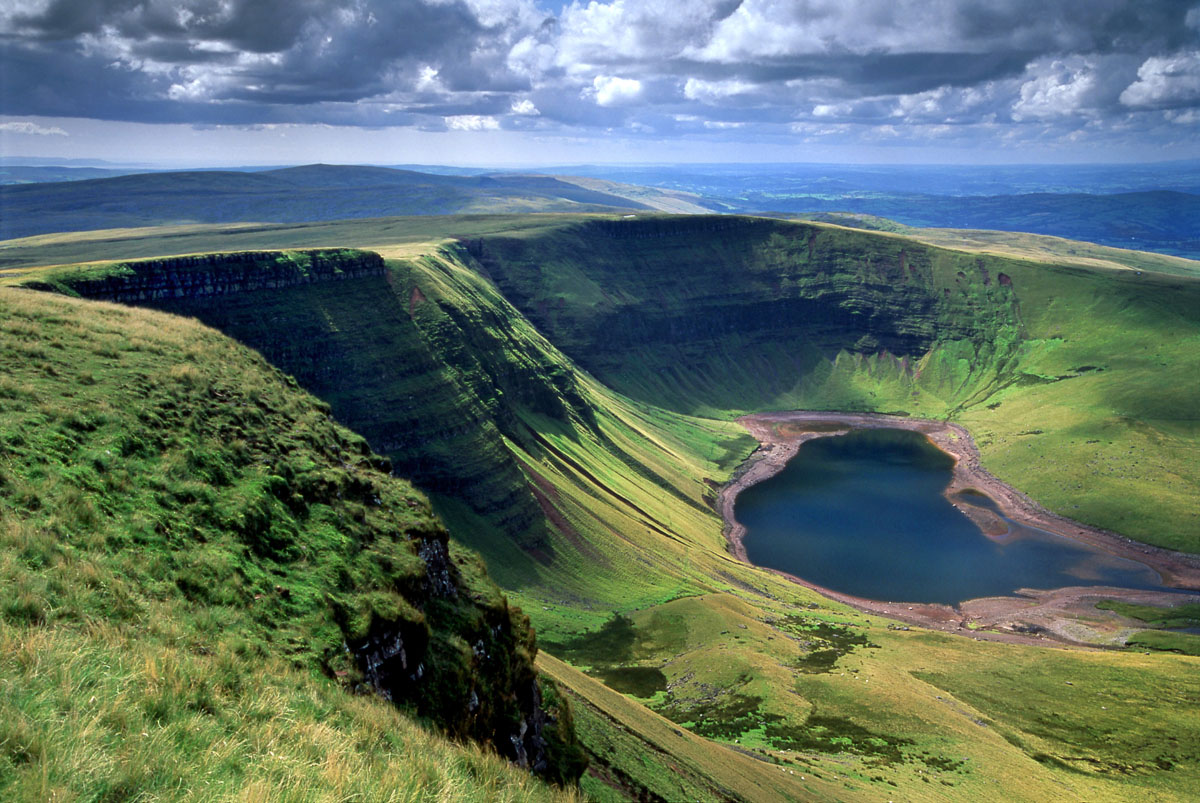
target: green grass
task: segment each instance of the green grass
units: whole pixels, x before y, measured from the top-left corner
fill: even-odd
[[[453,742],[376,697],[351,694],[270,654],[242,657],[224,644],[214,643],[204,652],[191,643],[192,634],[177,625],[178,611],[151,609],[161,616],[153,632],[131,632],[98,621],[85,629],[21,625],[0,621],[0,674],[5,692],[0,698],[0,794],[10,801],[163,799],[178,800],[330,801],[352,799],[383,801],[570,801],[578,796],[548,786],[487,751]]]
[[[512,215],[496,214],[413,217],[370,218],[357,220],[292,224],[276,223],[184,224],[169,226],[146,226],[32,236],[0,241],[0,279],[9,271],[22,271],[31,267],[102,261],[106,262],[167,256],[244,250],[356,247],[378,251],[389,257],[427,253],[430,243],[444,243],[458,238],[549,228],[588,217],[580,214],[549,213]]]
[[[1182,633],[1175,633],[1158,630],[1146,630],[1135,633],[1126,640],[1126,646],[1135,649],[1144,649],[1177,653],[1190,656],[1200,656],[1200,637],[1192,634]]]
[[[920,673],[918,677],[985,712],[993,728],[1043,766],[1060,767],[1079,774],[1116,778],[1143,778],[1151,787],[1168,784],[1182,790],[1183,778],[1194,776],[1200,751],[1200,740],[1189,724],[1191,702],[1198,689],[1194,673],[1195,660],[1157,656],[1143,657],[1115,665],[1101,656],[1045,650],[1028,653],[1008,652],[1004,660],[983,671],[983,654],[974,661],[961,659]]]
[[[232,797],[317,800],[357,794],[383,799],[449,795],[473,786],[476,771],[499,796],[552,795],[473,748],[460,748],[409,722],[406,750],[443,756],[441,768],[425,760],[408,767],[388,754],[403,744],[377,735],[399,716],[381,701],[350,702],[348,691],[369,689],[362,664],[348,651],[383,633],[402,633],[410,660],[424,664],[422,681],[388,686],[395,701],[457,739],[498,740],[523,713],[511,690],[534,679],[532,635],[527,621],[486,578],[478,558],[453,545],[442,592],[433,587],[430,559],[448,539],[426,501],[357,435],[329,420],[329,410],[245,347],[194,322],[141,310],[5,288],[0,296],[0,582],[6,590],[0,612],[6,734],[0,738],[0,795],[11,800],[63,795],[97,799],[179,795],[203,800],[217,783]],[[564,771],[571,752],[569,731],[551,753],[550,775]],[[491,658],[480,665],[468,646],[477,643]],[[474,712],[463,703],[474,692],[482,705]]]
[[[1097,244],[1043,234],[1033,234],[1022,231],[1005,231],[959,228],[924,228],[906,225],[872,215],[831,212],[803,215],[799,219],[850,228],[892,233],[930,245],[957,250],[1063,265],[1080,265],[1089,267],[1154,272],[1194,277],[1200,273],[1200,268],[1195,259]]]
[[[902,632],[728,556],[711,502],[716,490],[754,445],[727,417],[748,409],[803,405],[956,417],[977,434],[986,465],[1060,511],[1160,543],[1195,541],[1195,391],[1185,383],[1162,383],[1163,361],[1174,377],[1195,374],[1196,291],[1189,279],[946,252],[893,237],[775,222],[654,220],[635,222],[653,236],[620,238],[581,220],[488,221],[376,222],[235,231],[221,248],[369,244],[392,256],[387,275],[176,307],[236,335],[312,390],[426,488],[450,531],[482,551],[492,573],[532,618],[546,651],[542,664],[576,703],[580,735],[594,760],[584,788],[603,800],[661,788],[662,797],[881,799],[1187,799],[1200,766],[1190,741],[1175,735],[1195,713],[1194,659],[1184,656],[1078,652],[986,643],[916,630]],[[175,238],[94,245],[149,253],[217,240],[215,230],[190,230]],[[1107,698],[1074,698],[1070,712],[1055,707],[1083,679],[1132,703],[1116,709]],[[23,259],[91,245],[64,240],[23,251]],[[474,231],[465,243],[444,247],[443,236]],[[36,337],[13,347],[52,352]],[[18,594],[14,617],[37,610]],[[0,383],[0,400],[20,390]],[[592,677],[548,656],[566,657]]]
[[[1200,625],[1200,603],[1186,603],[1170,607],[1163,607],[1133,604],[1117,600],[1103,600],[1095,605],[1100,609],[1113,611],[1123,616],[1140,620],[1154,627],[1165,628],[1195,627]]]

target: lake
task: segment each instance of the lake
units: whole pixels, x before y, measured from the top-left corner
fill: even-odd
[[[871,599],[952,604],[978,597],[1010,594],[1020,588],[1048,589],[1069,586],[1104,585],[1138,589],[1164,589],[1158,574],[1150,568],[1054,534],[1009,522],[1011,532],[1001,538],[989,538],[941,494],[951,481],[953,459],[913,431],[876,428],[808,441],[778,475],[743,490],[736,499],[735,516],[746,528],[744,544],[749,560],[756,564],[782,570],[829,589]]]

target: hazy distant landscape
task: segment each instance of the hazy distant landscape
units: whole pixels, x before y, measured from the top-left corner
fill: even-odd
[[[111,169],[12,166],[2,169],[9,186],[0,186],[0,204],[6,211],[0,233],[7,238],[84,228],[107,228],[190,222],[290,222],[394,215],[529,211],[534,212],[598,211],[609,207],[682,211],[790,215],[843,212],[880,216],[908,226],[1028,232],[1192,258],[1200,257],[1195,221],[1200,220],[1200,163],[1129,167],[1080,166],[987,168],[814,165],[733,166],[727,165],[630,168],[567,167],[537,175],[475,170],[310,167],[246,171],[215,170],[169,176],[161,172],[127,174]],[[580,177],[600,179],[604,184],[580,187]]]

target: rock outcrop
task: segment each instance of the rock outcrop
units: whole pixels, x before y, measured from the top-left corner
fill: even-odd
[[[107,268],[102,275],[92,278],[85,273],[66,282],[71,290],[82,297],[133,304],[224,296],[259,290],[276,290],[311,284],[384,275],[386,268],[383,258],[372,252],[345,249],[284,252],[242,252],[185,256],[118,264]]]

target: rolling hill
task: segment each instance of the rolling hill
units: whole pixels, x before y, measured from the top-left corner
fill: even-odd
[[[1015,195],[948,197],[919,195],[884,198],[846,197],[827,200],[814,198],[764,199],[750,205],[795,212],[840,211],[871,214],[891,218],[910,226],[958,229],[982,229],[1032,233],[1088,241],[1104,246],[1153,251],[1195,259],[1200,253],[1195,221],[1200,220],[1200,194],[1166,191],[1145,191],[1102,195],[1078,193],[1037,193]]]
[[[630,187],[613,183],[532,175],[447,176],[378,167],[313,165],[254,172],[228,171],[155,172],[94,179],[0,186],[0,238],[8,239],[47,233],[182,223],[293,222],[403,215],[430,215],[484,212],[573,212],[665,208],[674,211],[701,211],[686,194]]]
[[[1200,165],[1195,160],[1131,165],[941,165],[731,164],[656,166],[579,166],[555,168],[552,172],[595,177],[698,194],[709,207],[730,213],[807,215],[826,212],[880,216],[914,227],[998,230],[1055,236],[1113,247],[1144,250],[1196,259],[1200,256],[1196,223],[1200,218]]]

